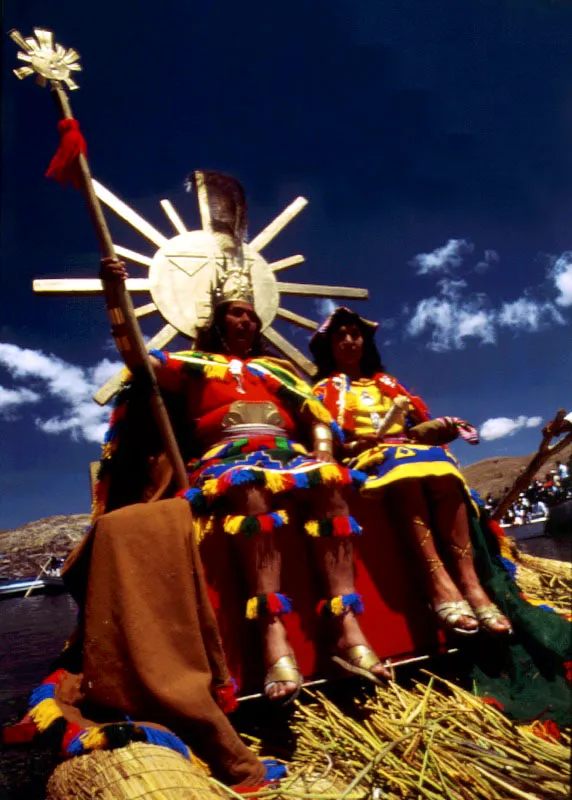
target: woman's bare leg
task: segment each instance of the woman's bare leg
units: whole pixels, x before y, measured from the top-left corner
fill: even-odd
[[[430,504],[432,517],[439,534],[447,546],[456,580],[464,596],[474,609],[490,606],[492,602],[484,590],[475,571],[465,497],[458,480],[453,476],[448,475],[426,479],[426,489]],[[488,625],[493,631],[501,633],[511,630],[510,622],[503,616],[499,615],[493,620],[489,621]]]
[[[440,559],[431,528],[431,517],[421,480],[405,479],[388,485],[385,490],[384,501],[387,507],[389,516],[398,531],[403,531],[411,543],[422,571],[428,596],[432,606],[436,608],[440,603],[463,600],[462,595]],[[462,615],[454,625],[468,631],[477,630],[478,624],[472,617]]]
[[[350,538],[327,537],[312,537],[313,556],[322,578],[328,598],[355,593],[355,581],[352,542]],[[349,515],[349,507],[341,492],[337,488],[320,487],[313,490],[312,495],[313,514],[320,519]],[[331,617],[337,627],[336,647],[341,651],[357,645],[369,645],[353,610],[338,617]],[[391,678],[391,671],[380,662],[372,667],[370,671],[382,678]]]
[[[281,556],[274,532],[257,534],[248,538],[242,535],[234,537],[239,551],[250,594],[255,595],[280,592],[281,568]],[[265,665],[268,670],[282,656],[291,654],[285,628],[279,616],[270,613],[258,618],[264,651]],[[247,487],[230,491],[228,497],[232,513],[250,516],[271,513],[271,495],[268,491],[255,487]],[[289,681],[279,681],[270,686],[267,693],[271,699],[277,699],[296,691],[296,684]]]

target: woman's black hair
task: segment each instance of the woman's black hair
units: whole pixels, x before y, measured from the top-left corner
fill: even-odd
[[[381,360],[380,354],[374,340],[374,332],[362,323],[360,316],[351,312],[346,316],[340,315],[326,331],[323,340],[320,344],[319,351],[314,354],[314,358],[317,368],[316,381],[322,380],[338,372],[339,368],[334,357],[331,340],[333,333],[346,324],[355,324],[360,328],[363,338],[363,352],[360,364],[361,377],[370,378],[380,372],[385,372],[385,368]]]
[[[207,353],[222,354],[224,355],[228,353],[228,348],[224,339],[224,318],[231,301],[218,305],[215,309],[213,319],[209,327],[200,330],[195,341],[195,347],[198,351]],[[250,352],[248,357],[258,357],[270,354],[262,339],[260,332],[260,322],[258,322],[258,329]]]

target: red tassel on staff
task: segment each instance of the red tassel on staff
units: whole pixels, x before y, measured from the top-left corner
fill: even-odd
[[[78,121],[69,117],[58,122],[58,131],[61,137],[59,145],[46,173],[46,177],[55,179],[63,185],[71,182],[75,189],[80,188],[80,177],[78,159],[80,154],[87,155],[87,149],[85,140],[79,128]]]

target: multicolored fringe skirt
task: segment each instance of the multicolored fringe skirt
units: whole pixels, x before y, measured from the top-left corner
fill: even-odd
[[[256,486],[267,489],[273,494],[310,488],[323,485],[352,486],[359,488],[365,481],[366,475],[338,464],[319,461],[311,457],[303,446],[284,437],[274,436],[256,436],[217,444],[205,453],[203,457],[189,465],[189,472],[191,488],[182,494],[190,501],[195,514],[200,516],[216,512],[230,489],[237,486]]]
[[[452,454],[443,447],[408,443],[382,443],[363,452],[349,463],[350,468],[366,473],[367,477],[361,488],[362,495],[370,495],[399,480],[452,475],[459,480],[469,499],[473,502],[470,491],[460,470],[458,462]]]

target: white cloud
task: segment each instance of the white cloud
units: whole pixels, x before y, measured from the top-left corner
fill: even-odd
[[[13,389],[9,389],[0,385],[0,415],[6,417],[13,412],[14,409],[21,405],[38,402],[42,397],[37,393],[25,388]]]
[[[555,262],[550,272],[550,276],[554,283],[555,287],[559,293],[555,300],[556,304],[562,307],[572,306],[572,252],[568,251],[562,254]]]
[[[498,325],[527,332],[534,332],[550,324],[565,324],[564,318],[551,302],[547,301],[541,302],[529,297],[520,297],[516,301],[503,303],[498,313]]]
[[[448,273],[462,264],[464,255],[473,251],[474,247],[468,240],[462,239],[450,239],[446,244],[429,253],[422,253],[415,256],[409,263],[415,267],[418,275],[435,273],[440,272]]]
[[[542,422],[542,417],[538,416],[527,417],[523,414],[514,419],[503,417],[490,418],[483,423],[480,428],[480,438],[486,441],[491,441],[508,436],[512,436],[520,430],[524,428],[538,428]]]
[[[452,282],[448,282],[440,297],[425,298],[418,303],[406,329],[407,333],[412,336],[417,336],[425,332],[431,332],[431,338],[426,347],[437,352],[443,352],[452,349],[460,349],[464,347],[465,339],[471,337],[485,344],[492,344],[496,341],[494,322],[494,313],[483,307],[483,300],[480,296],[461,300],[457,294],[458,287],[450,287]]]
[[[35,423],[39,429],[47,433],[56,434],[66,432],[76,441],[83,440],[94,442],[101,441],[106,430],[109,411],[97,405],[91,398],[98,387],[122,367],[120,363],[104,359],[93,367],[84,368],[70,364],[54,355],[19,347],[12,344],[0,343],[0,366],[4,366],[15,380],[25,381],[34,388],[27,386],[11,390],[29,398],[26,402],[38,402],[42,397],[61,403],[62,409],[61,414],[48,419],[36,418]]]
[[[331,299],[320,299],[315,301],[315,305],[316,311],[320,318],[320,320],[325,320],[334,312],[338,305]]]

